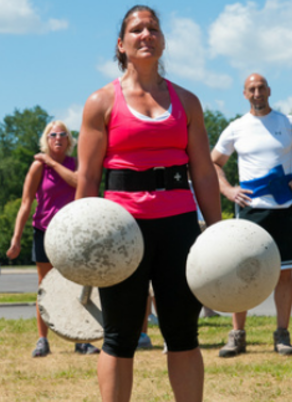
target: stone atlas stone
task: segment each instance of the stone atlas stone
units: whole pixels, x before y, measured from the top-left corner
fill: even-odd
[[[187,260],[186,274],[189,286],[194,295],[206,306],[217,311],[228,312],[239,312],[251,309],[263,302],[273,291],[279,278],[281,263],[278,247],[269,233],[258,225],[249,221],[241,219],[230,219],[216,223],[205,230],[197,239],[190,251]]]
[[[61,337],[69,341],[76,342],[92,342],[101,339],[104,334],[100,299],[98,289],[93,287],[89,300],[84,306],[80,301],[80,297],[82,293],[82,286],[71,281],[62,276],[54,267],[45,277],[42,281],[38,290],[37,301],[42,318],[49,328]]]
[[[90,197],[74,201],[62,208],[52,219],[45,234],[45,250],[52,265],[66,278],[81,285],[103,287],[110,286],[121,282],[130,276],[137,268],[143,256],[144,250],[143,238],[139,227],[132,215],[117,203],[98,197]]]

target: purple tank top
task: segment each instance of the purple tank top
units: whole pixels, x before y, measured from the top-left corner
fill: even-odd
[[[76,189],[71,186],[67,183],[56,173],[54,169],[44,164],[41,182],[36,193],[37,205],[32,224],[35,228],[45,231],[50,221],[57,212],[65,205],[74,200],[75,192]],[[76,163],[73,157],[66,156],[62,164],[63,166],[75,172]]]

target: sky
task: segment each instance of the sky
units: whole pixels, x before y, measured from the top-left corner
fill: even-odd
[[[90,94],[122,74],[113,58],[120,25],[127,10],[138,3],[128,0],[0,0],[0,124],[6,115],[12,115],[16,109],[20,111],[39,105],[53,118],[63,120],[71,130],[80,130],[84,103]],[[165,77],[196,94],[200,100],[204,110],[221,111],[228,119],[249,111],[249,105],[242,95],[244,79],[255,71],[265,76],[271,88],[270,106],[285,113],[292,113],[292,0],[270,0],[248,1],[218,0],[157,0],[139,3],[153,7],[158,13],[166,40],[166,47],[163,57]]]

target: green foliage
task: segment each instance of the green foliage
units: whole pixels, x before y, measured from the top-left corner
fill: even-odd
[[[206,128],[208,135],[211,150],[213,149],[220,135],[223,131],[233,119],[227,120],[221,112],[217,111],[214,112],[207,109],[204,113],[204,119]],[[233,153],[224,167],[224,169],[227,179],[232,186],[238,184],[238,176],[237,157],[236,153]],[[234,204],[222,195],[221,198],[222,211],[234,214]],[[239,116],[234,117],[238,118]]]
[[[6,264],[10,262],[6,256],[6,252],[10,246],[11,239],[13,234],[16,217],[21,204],[21,199],[16,199],[16,200],[8,202],[5,206],[2,214],[0,214],[0,225],[1,229],[0,236],[0,260],[1,264]],[[30,216],[27,222],[23,232],[21,243],[21,253],[12,263],[16,265],[27,264],[31,262],[31,253],[33,233],[32,224],[32,217],[36,207],[37,202],[35,200],[32,206]]]
[[[223,211],[222,214],[222,219],[224,220],[229,219],[233,219],[234,217],[234,213],[230,212],[227,212]]]
[[[0,186],[1,190],[0,195],[0,211],[3,210],[5,204],[9,201],[21,197],[23,184],[26,174],[33,159],[33,155],[39,152],[39,139],[45,127],[52,118],[38,105],[31,109],[26,109],[22,112],[16,109],[13,115],[8,115],[4,118],[4,122],[0,126]]]
[[[75,146],[73,151],[72,156],[77,157],[77,144],[79,133],[78,131],[72,130],[71,131],[73,137],[76,141],[76,146]]]

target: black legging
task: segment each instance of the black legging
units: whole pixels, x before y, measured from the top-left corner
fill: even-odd
[[[118,285],[99,289],[102,305],[105,335],[103,349],[106,353],[118,357],[131,358],[134,354],[140,334],[145,313],[148,294],[149,283],[151,279],[155,295],[160,327],[169,351],[185,351],[195,349],[198,345],[198,332],[197,323],[202,305],[192,294],[187,284],[185,272],[187,256],[190,248],[200,233],[196,211],[166,218],[147,220],[137,220],[143,234],[145,249],[144,257],[138,268],[132,276]]]

